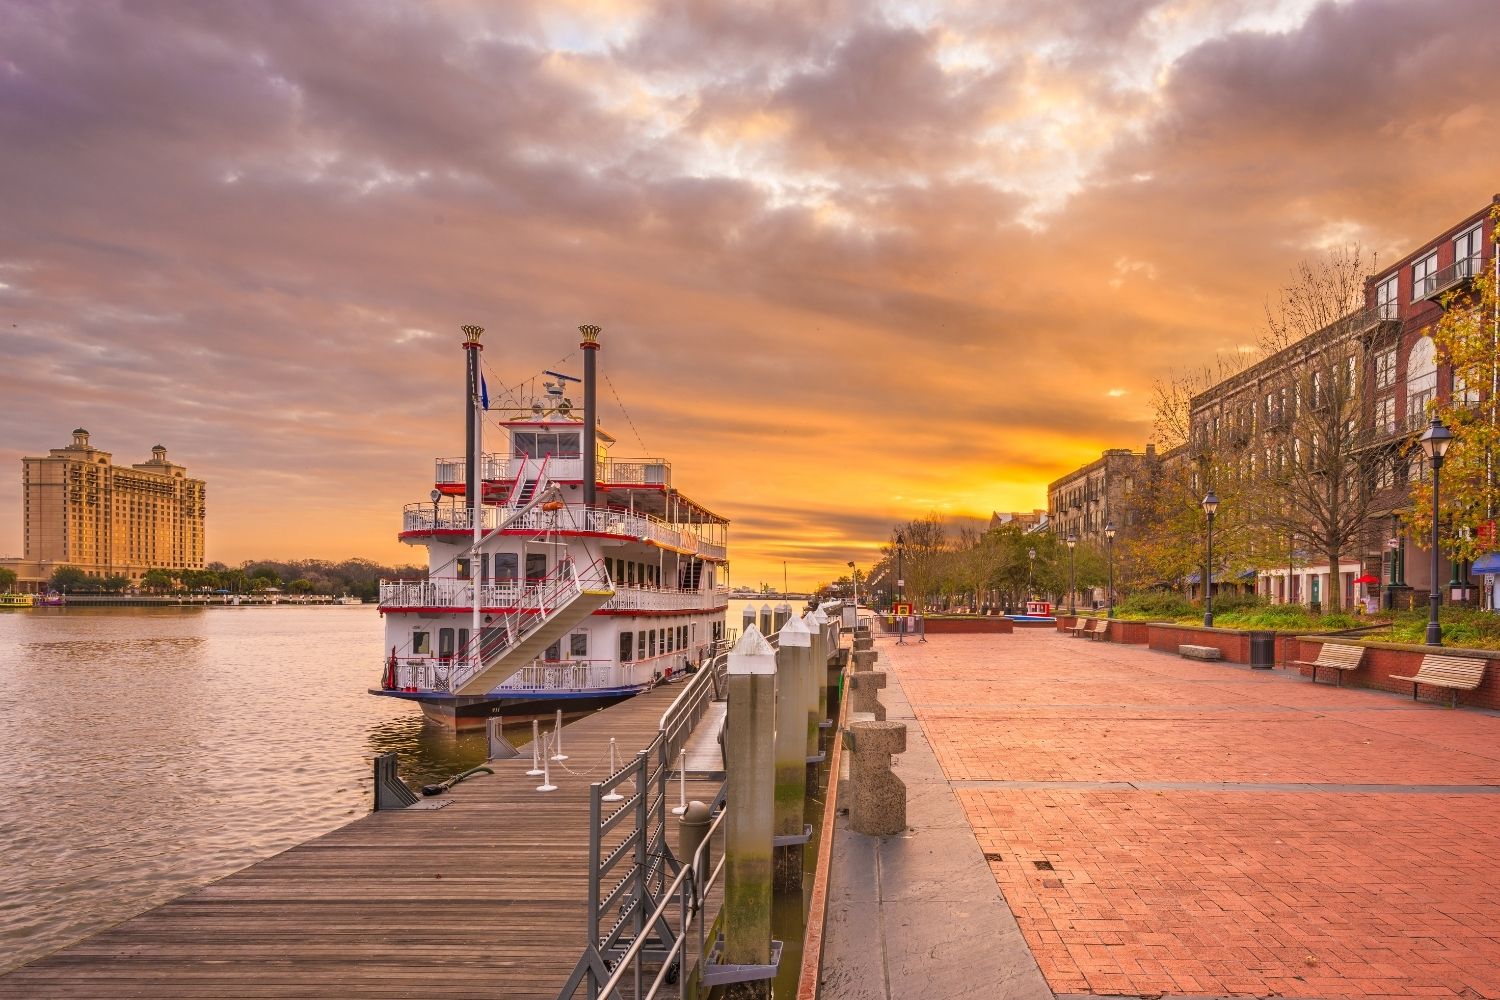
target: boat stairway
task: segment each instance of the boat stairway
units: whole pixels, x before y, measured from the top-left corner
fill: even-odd
[[[482,668],[457,686],[452,693],[460,695],[474,695],[487,693],[539,657],[552,644],[559,641],[595,611],[615,596],[614,589],[606,585],[577,588],[570,598],[544,614],[525,615],[522,625],[515,630],[515,640],[504,646],[505,625],[485,630],[480,642]],[[489,652],[490,645],[498,647],[493,653]],[[492,643],[491,634],[501,641]]]

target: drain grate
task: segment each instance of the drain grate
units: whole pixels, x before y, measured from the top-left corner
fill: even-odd
[[[984,852],[984,857],[986,861],[993,862],[997,862],[1005,860],[1003,854],[994,852]]]
[[[1037,860],[1032,863],[1037,870],[1050,871],[1054,870],[1053,864],[1048,860]]]

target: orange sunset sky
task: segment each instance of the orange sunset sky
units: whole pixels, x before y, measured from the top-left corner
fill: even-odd
[[[511,0],[497,3],[5,2],[0,22],[0,554],[21,554],[19,457],[63,445],[78,425],[120,461],[143,461],[157,442],[209,483],[209,559],[420,555],[395,541],[401,504],[427,496],[434,456],[462,453],[462,322],[485,325],[489,368],[517,383],[575,351],[580,321],[604,326],[601,365],[625,400],[634,430],[604,387],[601,413],[624,454],[666,455],[683,490],[732,519],[733,583],[779,582],[784,558],[795,587],[837,575],[848,558],[867,562],[893,522],[935,510],[957,517],[1044,506],[1046,481],[1114,446],[1142,447],[1150,432],[1152,381],[1256,341],[1264,305],[1300,258],[1355,240],[1386,259],[1486,203],[1500,185],[1500,101],[1495,95],[1500,6],[1491,0],[862,2]]]

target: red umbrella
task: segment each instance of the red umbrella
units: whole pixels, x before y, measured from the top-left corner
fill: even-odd
[[[1354,579],[1353,583],[1358,584],[1377,584],[1381,582],[1379,578],[1370,574],[1364,574]]]

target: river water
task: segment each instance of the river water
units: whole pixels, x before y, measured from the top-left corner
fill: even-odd
[[[393,750],[400,755],[401,773],[413,786],[450,776],[486,757],[483,734],[456,737],[425,725],[414,706],[364,693],[381,675],[381,628],[375,607],[337,607],[36,609],[0,612],[0,752],[9,793],[0,817],[0,965],[5,970],[358,817],[371,807],[371,758]]]

